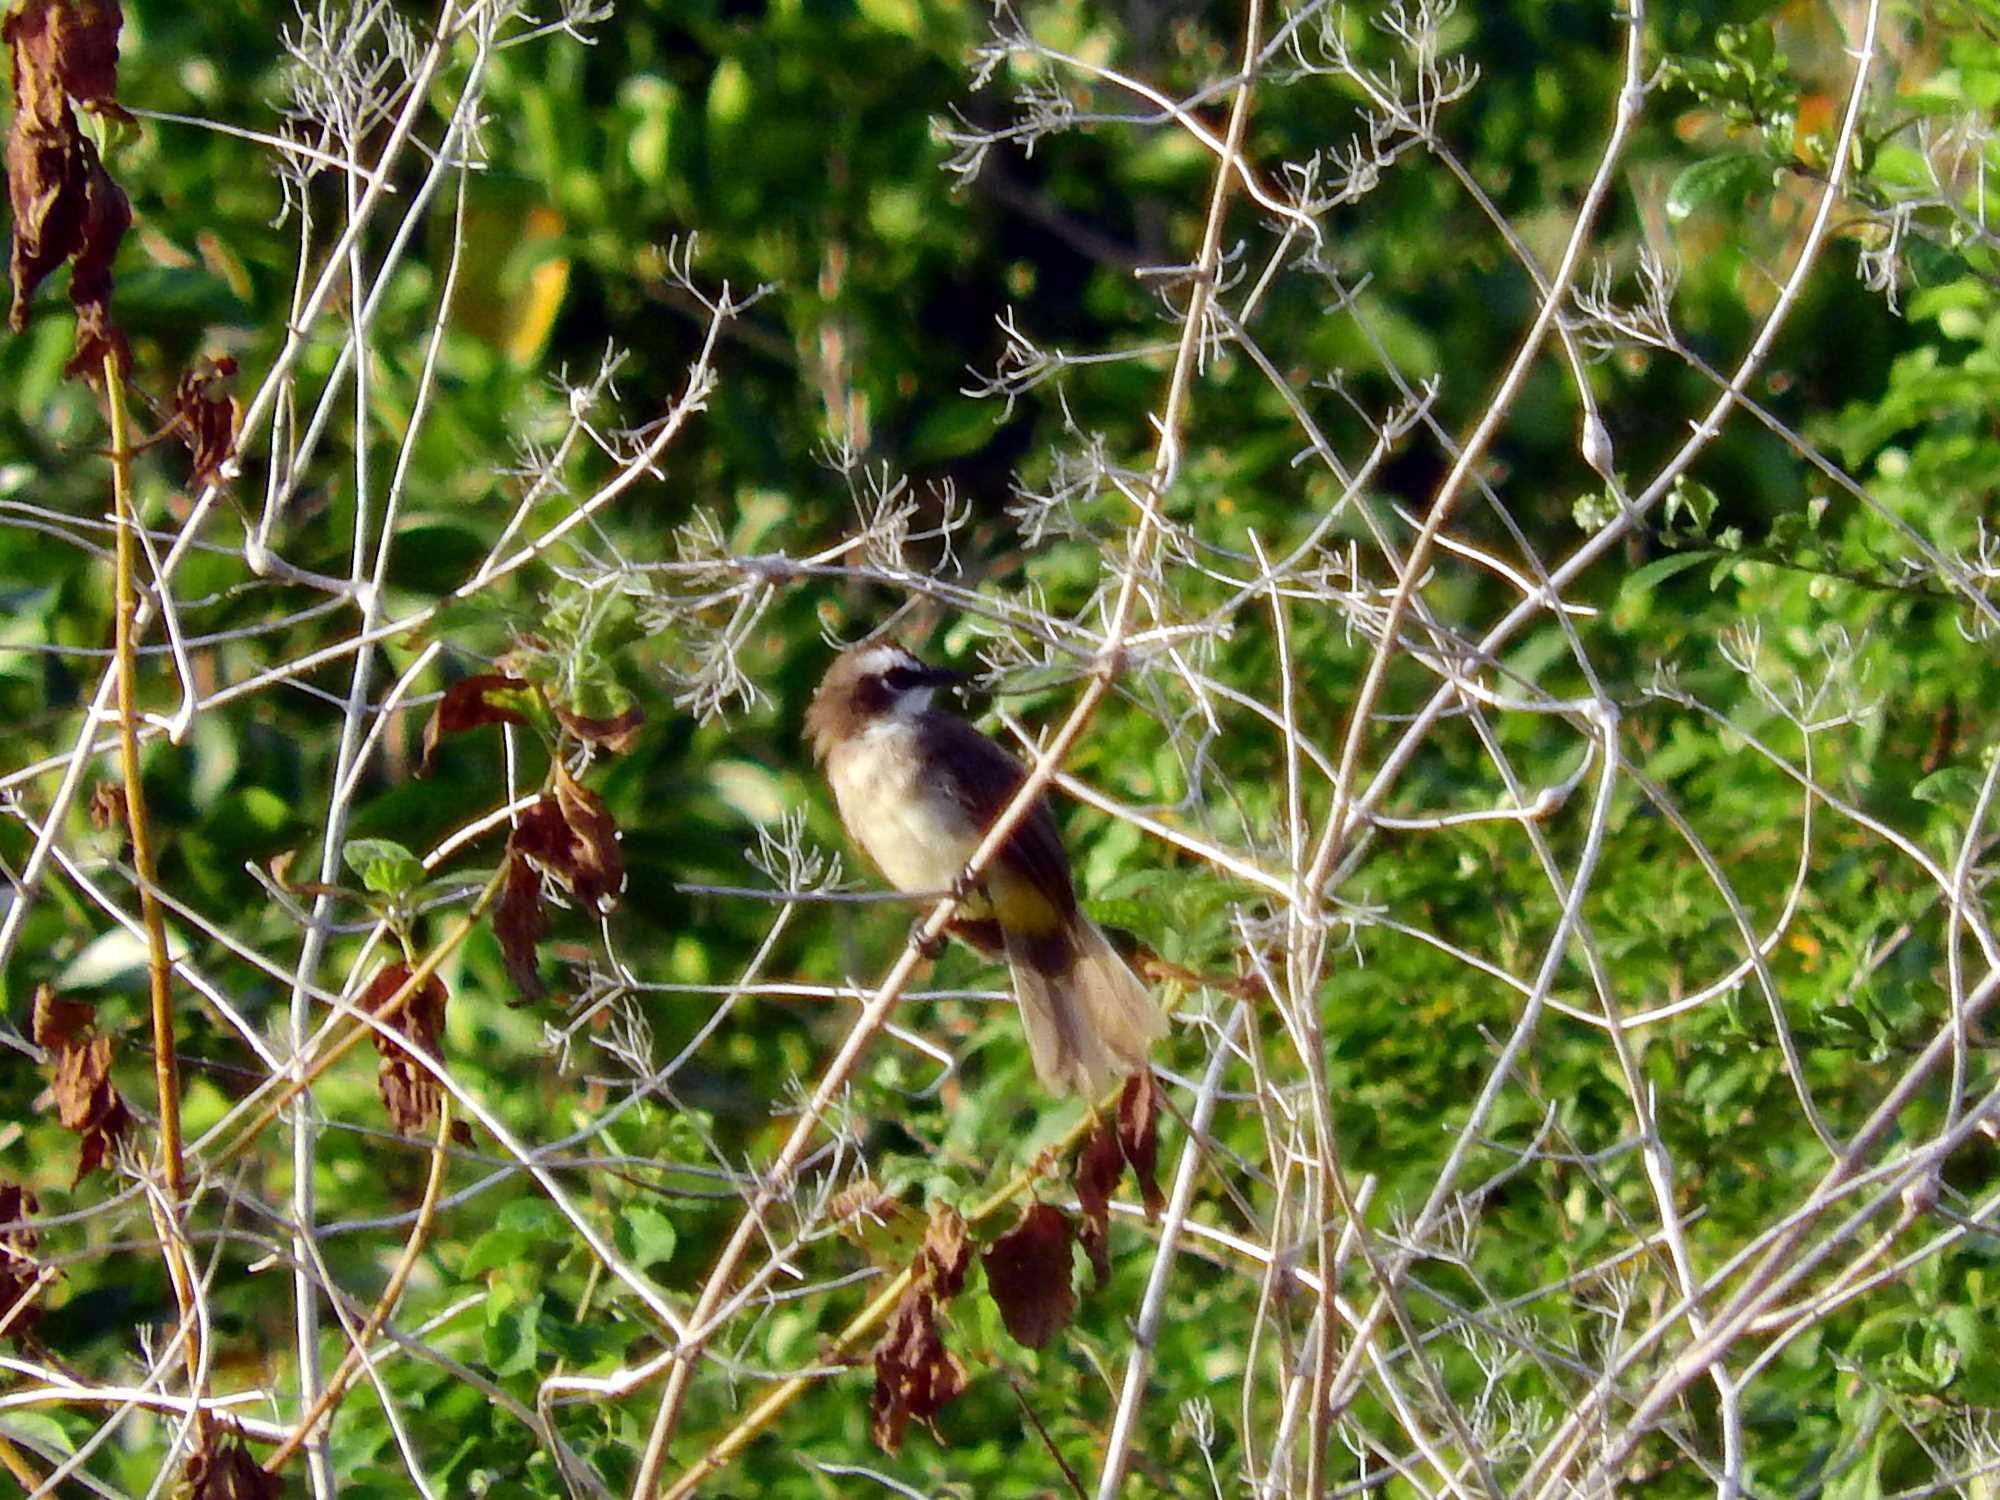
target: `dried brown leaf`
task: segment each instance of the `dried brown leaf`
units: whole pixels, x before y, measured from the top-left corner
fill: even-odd
[[[876,1380],[871,1400],[871,1430],[877,1445],[890,1454],[898,1453],[907,1424],[912,1420],[928,1422],[967,1386],[965,1367],[944,1346],[937,1328],[937,1304],[928,1286],[920,1283],[903,1296],[873,1357]]]
[[[126,796],[122,786],[109,782],[99,782],[93,790],[88,809],[88,816],[93,827],[101,831],[125,828],[128,822]]]
[[[173,419],[193,457],[192,486],[198,489],[220,480],[222,468],[234,454],[242,416],[242,406],[228,390],[228,381],[237,372],[237,360],[227,355],[208,359],[182,373],[176,383],[173,401]]]
[[[6,161],[14,223],[10,271],[13,295],[10,325],[16,332],[26,325],[30,301],[40,282],[66,261],[74,261],[70,296],[79,313],[75,353],[67,372],[100,379],[106,355],[117,357],[120,371],[129,364],[124,338],[110,320],[111,267],[132,217],[129,202],[104,167],[94,146],[81,133],[69,105],[70,98],[103,113],[126,117],[116,102],[117,36],[123,18],[115,0],[28,0],[0,23],[0,38],[10,50],[16,109],[7,136]]]
[[[107,1088],[112,1049],[110,1037],[93,1035],[62,1046],[55,1050],[54,1092],[60,1120],[65,1128],[82,1133],[103,1115],[104,1107],[100,1100],[100,1090]]]
[[[828,1205],[828,1217],[837,1225],[844,1225],[850,1220],[861,1217],[875,1218],[885,1211],[893,1211],[898,1205],[898,1200],[872,1179],[864,1177],[851,1183],[834,1194]]]
[[[614,753],[624,753],[630,749],[644,723],[644,712],[636,704],[624,712],[611,718],[592,718],[581,715],[559,706],[555,710],[556,716],[564,728],[578,740]]]
[[[624,888],[625,875],[616,826],[600,798],[579,784],[558,765],[553,793],[521,815],[510,841],[510,849],[554,874],[581,902],[598,912],[609,911]]]
[[[124,335],[111,320],[110,301],[113,288],[112,267],[121,241],[133,221],[129,200],[105,169],[88,140],[82,141],[83,159],[81,215],[73,257],[70,297],[78,315],[74,351],[64,373],[96,383],[103,378],[106,357],[114,358],[121,376],[130,367],[130,356]]]
[[[879,1266],[900,1270],[919,1255],[930,1226],[922,1214],[865,1177],[837,1193],[829,1205],[831,1218],[841,1234]]]
[[[37,987],[33,1008],[32,1029],[36,1044],[46,1049],[57,1050],[76,1045],[82,1036],[94,1028],[95,1008],[89,1005],[61,999],[51,985],[44,984]]]
[[[949,1300],[961,1290],[972,1260],[972,1246],[963,1217],[951,1205],[939,1203],[933,1206],[929,1225],[920,1254],[918,1268],[939,1301]]]
[[[1159,1095],[1157,1082],[1149,1070],[1129,1076],[1120,1097],[1118,1111],[1118,1140],[1126,1161],[1130,1164],[1149,1219],[1155,1219],[1163,1209],[1165,1200],[1156,1180]]]
[[[1026,1347],[1039,1348],[1070,1321],[1076,1307],[1071,1275],[1070,1248],[1073,1230],[1069,1217],[1049,1204],[1037,1203],[1029,1207],[1016,1227],[996,1241],[981,1259],[989,1288],[1010,1335]]]
[[[540,874],[510,843],[506,877],[494,916],[494,930],[502,951],[504,964],[522,1000],[539,999],[544,992],[537,966],[537,947],[546,929]]]
[[[433,973],[414,989],[394,1014],[383,1018],[383,1024],[401,1035],[401,1040],[374,1029],[370,1035],[382,1059],[378,1071],[378,1088],[393,1125],[400,1131],[409,1135],[428,1130],[436,1121],[442,1090],[433,1075],[410,1053],[412,1047],[439,1058],[449,992],[441,979]],[[378,1015],[411,979],[411,969],[404,963],[393,963],[380,970],[358,1002],[361,1010]]]
[[[1109,1276],[1108,1231],[1110,1198],[1124,1169],[1124,1159],[1117,1133],[1109,1123],[1096,1129],[1077,1156],[1071,1180],[1083,1213],[1078,1233],[1099,1285]]]
[[[297,850],[284,850],[267,860],[267,872],[278,887],[289,894],[313,897],[325,897],[338,900],[354,900],[357,892],[338,884],[316,881],[295,881],[290,878],[290,871],[297,858]]]
[[[576,782],[560,764],[556,768],[555,797],[571,835],[571,848],[565,880],[577,897],[599,913],[609,911],[625,888],[625,872],[616,825],[600,797]]]
[[[50,1053],[53,1092],[62,1126],[78,1134],[80,1147],[74,1182],[102,1164],[131,1126],[131,1117],[109,1076],[114,1048],[110,1037],[94,1032],[94,1008],[59,998],[50,986],[39,986],[34,1006],[33,1029],[36,1042]]]
[[[554,872],[560,873],[570,859],[570,831],[562,810],[552,797],[545,797],[519,815],[510,837],[509,848],[514,854],[531,859]]]
[[[40,1310],[29,1300],[40,1278],[39,1265],[32,1253],[38,1242],[38,1233],[24,1221],[39,1211],[39,1204],[33,1192],[17,1184],[0,1184],[0,1324],[11,1334],[25,1333],[39,1317]]]
[[[437,745],[444,736],[492,724],[526,725],[529,721],[522,709],[507,701],[508,696],[533,691],[524,679],[498,674],[483,674],[461,680],[446,689],[425,729],[417,776],[430,775]]]
[[[191,1457],[185,1470],[185,1500],[282,1500],[285,1486],[281,1476],[263,1471],[250,1453],[240,1431],[232,1428],[211,1428],[202,1448]]]
[[[122,13],[118,0],[32,0],[27,9],[39,9],[51,14],[54,61],[64,91],[84,108],[128,121],[131,116],[117,104],[117,65]]]
[[[564,768],[556,766],[554,793],[527,809],[516,822],[507,846],[508,869],[495,916],[495,929],[510,976],[524,1000],[538,998],[544,992],[537,971],[536,949],[547,928],[539,869],[549,872],[594,912],[609,912],[625,885],[625,874],[616,826],[600,798],[574,781]]]
[[[25,326],[29,301],[40,282],[73,253],[79,235],[82,207],[83,141],[67,102],[56,61],[55,14],[49,0],[34,0],[0,22],[0,37],[11,53],[15,111],[9,130],[6,153],[13,224],[11,273],[14,298],[9,324],[16,332]]]

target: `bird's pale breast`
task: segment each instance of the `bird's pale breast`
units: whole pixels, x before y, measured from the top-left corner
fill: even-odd
[[[916,726],[908,720],[889,719],[875,723],[834,748],[827,760],[827,775],[849,833],[897,889],[938,893],[954,886],[982,833],[961,804],[925,773],[925,757],[918,751]]]

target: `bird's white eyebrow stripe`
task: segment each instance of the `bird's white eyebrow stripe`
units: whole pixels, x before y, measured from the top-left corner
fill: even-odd
[[[856,665],[861,672],[868,675],[882,674],[900,665],[908,664],[910,657],[902,648],[892,644],[885,644],[871,648],[859,658]]]

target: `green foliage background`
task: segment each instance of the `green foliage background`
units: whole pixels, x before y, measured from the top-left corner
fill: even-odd
[[[1983,172],[2000,55],[1989,5],[1895,8],[1881,16],[1832,226],[1737,410],[1700,448],[1670,496],[1619,522],[1687,438],[1783,294],[1833,162],[1858,8],[1649,6],[1642,75],[1651,81],[1567,306],[1610,462],[1587,463],[1584,405],[1553,339],[1506,404],[1420,596],[1461,646],[1603,528],[1616,543],[1566,586],[1554,611],[1454,669],[1506,699],[1459,706],[1416,745],[1330,887],[1326,947],[1288,1001],[1324,1026],[1323,1097],[1405,1325],[1374,1336],[1396,1375],[1365,1374],[1329,1426],[1331,1491],[1525,1484],[1537,1453],[1615,1360],[1604,1479],[1648,1494],[1885,1495],[1968,1479],[1996,1461],[1992,1085],[1980,1022],[1855,1164],[1875,1174],[1835,1206],[1812,1199],[1841,1150],[1934,1039],[1983,997],[1994,668],[1995,246]],[[340,578],[392,465],[406,464],[383,618],[439,605],[494,549],[536,475],[561,480],[525,510],[525,536],[558,526],[685,392],[713,320],[695,294],[764,289],[713,348],[715,381],[654,471],[540,558],[380,644],[371,702],[434,647],[358,773],[345,836],[427,851],[534,788],[548,758],[533,734],[449,740],[435,775],[413,776],[429,695],[508,652],[586,712],[638,704],[647,728],[587,773],[623,832],[627,897],[606,923],[560,911],[543,954],[550,997],[517,1006],[496,940],[481,930],[446,966],[455,1080],[550,1161],[576,1204],[673,1305],[686,1308],[854,1002],[730,988],[759,954],[757,980],[868,987],[905,943],[899,906],[798,907],[687,888],[783,884],[766,850],[845,847],[798,734],[828,631],[845,639],[917,600],[902,632],[931,656],[986,662],[1027,724],[1056,724],[1075,698],[1155,443],[1188,262],[1201,241],[1215,156],[1143,101],[1017,47],[975,88],[988,16],[932,0],[635,1],[476,60],[457,44],[430,85],[434,138],[480,69],[480,170],[456,176],[379,285],[358,417],[351,377],[329,407],[326,446],[298,475],[271,541],[303,573]],[[1625,18],[1611,9],[1539,0],[1421,13],[1430,70],[1380,16],[1331,21],[1361,70],[1442,80],[1469,69],[1436,121],[1450,158],[1393,132],[1378,179],[1315,214],[1319,239],[1236,196],[1225,218],[1225,305],[1267,276],[1243,345],[1210,348],[1192,395],[1166,546],[1122,687],[1065,769],[1118,803],[1287,879],[1284,720],[1257,715],[1289,683],[1297,736],[1334,760],[1375,650],[1396,565],[1497,391],[1597,170],[1624,79]],[[150,742],[145,769],[177,944],[281,1056],[289,988],[246,951],[296,962],[302,913],[255,871],[289,851],[307,879],[325,856],[355,603],[245,562],[273,463],[267,429],[173,588],[203,695],[284,667],[281,682],[203,706],[180,743]],[[339,1494],[413,1492],[386,1398],[437,1493],[540,1497],[562,1492],[552,1449],[523,1417],[551,1376],[597,1376],[652,1358],[661,1329],[489,1131],[455,1150],[446,1198],[393,1326],[444,1359],[388,1359],[342,1406],[327,1442]],[[1076,1122],[1035,1084],[999,979],[954,951],[897,1024],[949,1051],[948,1078],[921,1051],[884,1039],[842,1097],[834,1142],[771,1226],[797,1272],[717,1332],[668,1472],[726,1432],[772,1377],[818,1367],[897,1235],[834,1233],[827,1199],[865,1174],[906,1215],[967,1206],[1029,1167]],[[1282,1024],[1280,999],[1251,985],[1258,1072],[1232,1065],[1169,1282],[1127,1494],[1235,1495],[1300,1436],[1277,1439],[1318,1299],[1244,1246],[1312,1266],[1313,1073]],[[1040,1350],[1017,1345],[977,1285],[951,1305],[945,1338],[971,1376],[897,1456],[871,1446],[866,1365],[829,1371],[703,1493],[776,1497],[902,1492],[996,1498],[1070,1493],[1063,1465],[1095,1487],[1159,1226],[1114,1218],[1112,1274]],[[12,725],[0,859],[21,871],[110,641],[107,441],[98,398],[60,375],[71,345],[65,303],[45,288],[28,331],[0,342],[0,709]],[[160,398],[197,353],[231,352],[254,389],[283,347],[305,225],[315,275],[346,211],[339,173],[286,189],[267,143],[145,116],[106,155],[138,216],[118,263],[137,384]],[[75,1146],[25,1045],[0,1054],[0,1173],[41,1198],[39,1254],[61,1268],[0,1400],[49,1383],[124,1385],[175,1308],[135,1178],[141,1157],[71,1185]],[[1300,954],[1282,902],[1132,820],[1062,800],[1089,909],[1194,976],[1252,978]],[[149,1150],[153,1097],[141,949],[77,873],[136,909],[117,831],[61,813],[72,866],[43,883],[4,971],[5,1012],[22,1035],[43,983],[97,1005]],[[284,1218],[295,1169],[279,1133],[204,1175],[189,1228],[211,1268],[212,1390],[271,1392],[281,1424],[297,1416]],[[120,97],[135,110],[276,131],[301,67],[285,9],[248,2],[127,6]],[[407,1234],[429,1144],[390,1131],[367,1051],[313,1090],[322,1274],[366,1309]],[[1018,22],[1042,46],[1178,98],[1218,131],[1242,42],[1237,8],[1031,3]],[[1705,1380],[1632,1412],[1698,1334],[1661,1243],[1661,1163],[1710,1317],[1793,1226],[1827,1252],[1718,1362],[1741,1381],[1739,1430]],[[1368,137],[1353,77],[1261,65],[1244,155],[1265,190]],[[255,1052],[188,989],[179,1012],[189,1135],[199,1138],[264,1074]],[[1161,1060],[1168,1172],[1235,998],[1185,981]],[[554,1409],[555,1429],[613,1493],[629,1492],[659,1387]],[[1407,622],[1360,759],[1363,785],[1440,682],[1437,641]],[[44,1473],[108,1420],[81,1400],[0,1405],[0,1430]],[[949,133],[1004,130],[1032,82],[1082,119],[955,178]],[[138,1495],[171,1460],[171,1423],[126,1417],[88,1470]],[[439,904],[407,924],[420,952],[499,861],[500,831],[444,862]],[[379,958],[358,898],[338,905],[321,980],[351,993]],[[140,462],[140,496],[164,542],[189,514],[185,461],[170,443]],[[901,496],[935,537],[806,569]],[[1428,406],[1345,501],[1300,414],[1351,467],[1427,381]],[[296,423],[334,378],[351,295],[306,336]],[[1468,1133],[1555,933],[1566,933],[1545,1013]],[[1612,325],[1643,302],[1643,257],[1673,266],[1672,332]],[[1282,641],[1252,552],[1282,558],[1343,507],[1288,583]],[[1006,318],[1062,367],[1016,363],[1009,392],[970,394],[1004,364]],[[762,558],[769,592],[690,606]],[[1381,1284],[1364,1256],[1347,1260],[1342,1295],[1365,1309]],[[178,701],[159,652],[146,657],[146,704]],[[1309,776],[1302,812],[1316,837],[1335,799]],[[1618,1062],[1593,967],[1631,1028]],[[1450,1213],[1412,1229],[1435,1185],[1455,1173]],[[1438,817],[1515,808],[1555,787],[1545,817]],[[429,370],[426,349],[446,279],[453,299]],[[367,266],[385,264],[380,225],[362,237]]]

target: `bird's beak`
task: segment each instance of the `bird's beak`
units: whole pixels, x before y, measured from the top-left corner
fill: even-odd
[[[930,688],[955,689],[969,686],[974,680],[971,674],[947,668],[926,665],[920,668],[911,670],[915,685]]]

